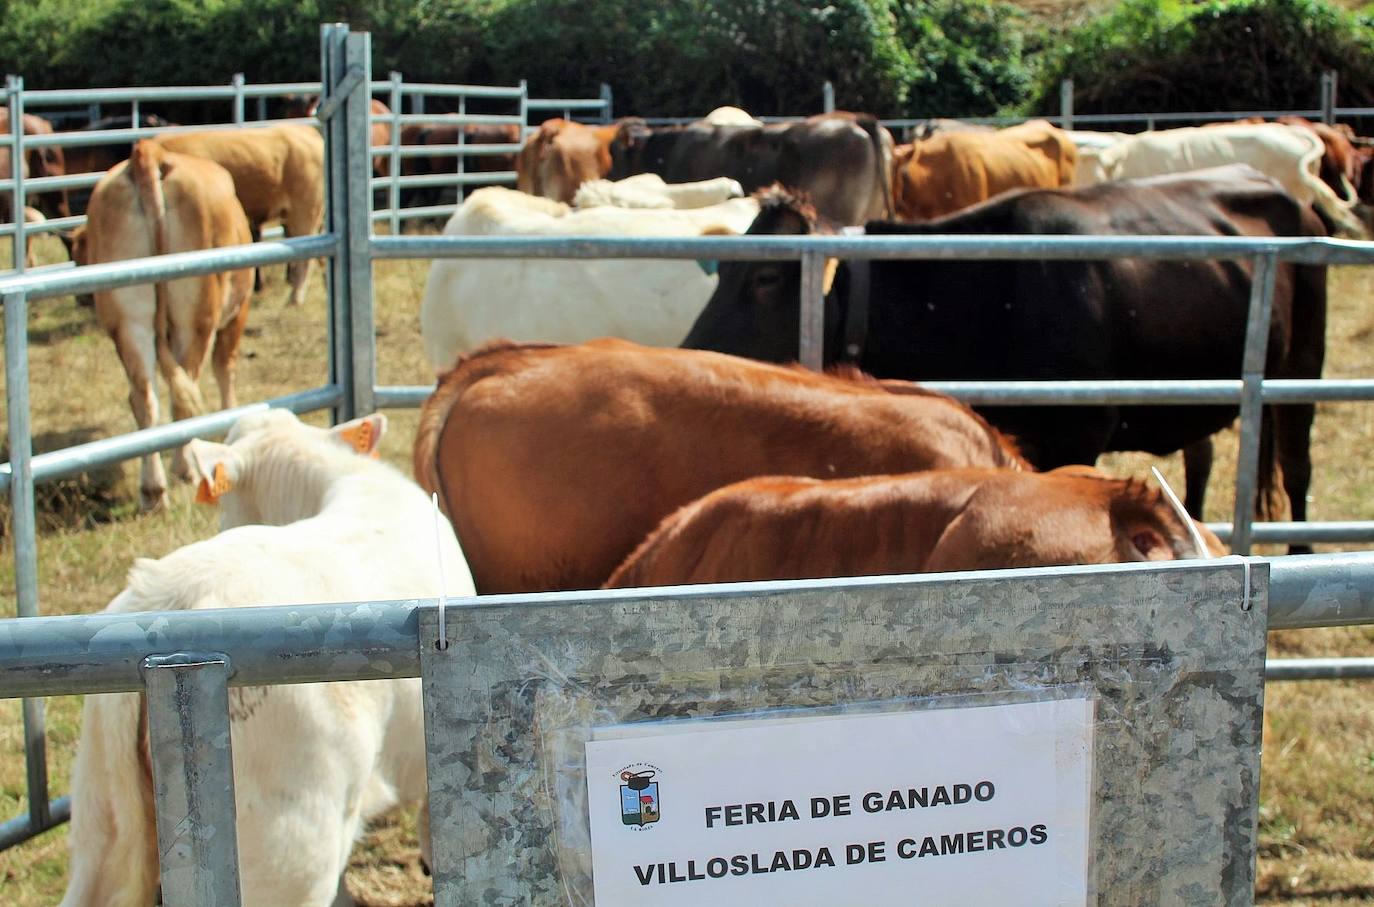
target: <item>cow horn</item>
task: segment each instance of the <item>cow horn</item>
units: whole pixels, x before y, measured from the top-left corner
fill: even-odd
[[[1198,558],[1203,559],[1211,559],[1211,555],[1196,525],[1185,509],[1173,490],[1157,467],[1152,466],[1151,470],[1154,477],[1159,484],[1169,504],[1182,521],[1195,546]]]
[[[834,257],[830,257],[826,259],[823,276],[823,284],[822,289],[823,295],[828,295],[832,288],[839,264],[839,259]]]

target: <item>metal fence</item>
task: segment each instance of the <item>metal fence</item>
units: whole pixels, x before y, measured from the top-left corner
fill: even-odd
[[[1249,259],[1254,267],[1243,374],[1230,382],[967,382],[934,384],[976,403],[1240,403],[1241,429],[1235,517],[1229,530],[1234,550],[1247,553],[1253,541],[1367,541],[1374,538],[1374,523],[1253,524],[1249,506],[1255,488],[1261,404],[1307,400],[1374,400],[1374,381],[1278,381],[1262,379],[1276,264],[1280,261],[1374,264],[1374,244],[1328,239],[1281,239],[1158,237],[750,237],[671,239],[572,239],[373,236],[370,125],[370,46],[366,34],[349,34],[345,26],[327,26],[323,34],[324,95],[317,115],[326,133],[326,233],[317,236],[61,271],[0,277],[0,294],[5,310],[5,353],[11,462],[0,468],[0,483],[11,493],[18,615],[31,618],[38,613],[34,483],[182,445],[188,438],[218,434],[245,411],[275,404],[301,412],[329,408],[339,420],[386,406],[416,406],[429,388],[378,386],[372,303],[372,262],[382,258],[669,258],[801,261],[803,280],[800,358],[810,366],[821,362],[822,279],[825,257],[1020,259],[1137,257],[1183,259]],[[327,384],[271,401],[34,456],[29,421],[26,327],[29,301],[257,265],[329,256],[329,363]],[[12,843],[50,827],[64,818],[63,803],[48,804],[41,701],[28,699],[24,707],[30,814],[0,827],[0,844]],[[1374,593],[1365,561],[1315,560],[1320,588],[1339,587],[1365,603]],[[1308,662],[1276,667],[1275,677],[1365,676],[1372,666]],[[1368,610],[1338,610],[1342,623],[1367,621]],[[4,687],[5,695],[29,695],[29,687]]]
[[[86,223],[84,214],[53,218],[27,225],[21,214],[32,196],[50,192],[91,189],[104,175],[103,171],[26,178],[22,159],[32,149],[75,148],[129,143],[163,134],[290,123],[316,125],[314,117],[268,118],[268,102],[307,98],[320,94],[320,82],[251,84],[237,73],[228,85],[66,90],[26,90],[22,76],[6,76],[6,102],[10,117],[10,134],[0,136],[0,148],[13,148],[10,174],[0,174],[0,192],[11,195],[14,223],[0,223],[0,237],[12,236],[14,270],[24,272],[24,250],[29,237],[69,230]],[[470,159],[516,154],[533,117],[552,112],[595,122],[609,122],[613,103],[611,88],[603,84],[599,97],[590,99],[530,99],[525,82],[510,87],[409,83],[400,72],[392,72],[386,81],[369,81],[369,93],[387,98],[390,114],[372,116],[371,122],[388,125],[389,143],[372,147],[372,160],[385,162],[384,174],[373,180],[385,207],[373,215],[376,220],[389,222],[392,232],[399,232],[402,220],[448,216],[456,209],[466,186],[515,183],[515,171],[469,172]],[[185,126],[138,126],[149,104],[189,102],[227,105],[226,116],[217,122]],[[58,123],[76,118],[96,120],[113,109],[130,112],[130,128],[63,131],[48,135],[25,135],[22,125],[24,113],[37,113]],[[410,126],[459,126],[455,145],[402,145],[402,128]],[[467,141],[462,127],[474,125],[515,126],[519,138],[514,143],[474,143]],[[417,188],[457,189],[457,200],[448,204],[408,207],[402,205],[402,190]],[[454,172],[406,175],[402,163],[420,157],[452,159]],[[467,106],[472,102],[508,106],[507,114],[470,113]],[[425,112],[427,99],[457,106],[457,113]],[[67,262],[52,268],[71,267]]]

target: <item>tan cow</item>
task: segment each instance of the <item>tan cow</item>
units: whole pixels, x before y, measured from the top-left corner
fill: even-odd
[[[210,130],[162,135],[153,140],[169,151],[215,161],[228,171],[251,228],[253,238],[256,242],[265,223],[280,221],[288,238],[321,232],[324,206],[323,168],[324,140],[312,127],[292,123],[260,128]],[[298,305],[303,301],[311,260],[288,263],[288,275],[291,288],[287,304]]]
[[[113,340],[131,385],[130,402],[138,428],[148,428],[160,420],[153,376],[155,360],[170,387],[174,420],[199,414],[205,407],[196,381],[213,347],[213,365],[223,408],[236,405],[233,381],[234,359],[247,317],[252,286],[252,269],[241,269],[229,272],[95,292],[96,317]],[[91,264],[243,244],[250,242],[249,222],[235,195],[233,181],[225,169],[211,161],[170,152],[150,139],[134,145],[130,160],[114,166],[92,191],[82,243],[84,260]],[[154,454],[143,457],[140,500],[145,511],[159,506],[165,498],[166,481],[160,457]],[[183,450],[174,459],[173,473],[184,478],[190,474]]]
[[[716,490],[671,514],[609,578],[607,588],[764,580],[774,580],[1201,558],[1227,553],[1217,538],[1203,524],[1188,525],[1157,492],[1136,481],[1115,480],[1088,467],[1074,466],[1043,474],[997,469],[971,469],[837,479],[772,476],[743,481]]]
[[[1055,188],[1073,183],[1079,153],[1069,135],[1044,121],[1033,121],[993,133],[974,131],[942,131],[910,145],[899,146],[894,153],[892,175],[894,205],[899,219],[923,221],[959,211],[1015,188]]]
[[[530,134],[516,159],[517,187],[521,191],[571,204],[579,186],[585,181],[604,178],[611,168],[611,144],[620,130],[620,122],[598,128],[559,118],[546,121]]]

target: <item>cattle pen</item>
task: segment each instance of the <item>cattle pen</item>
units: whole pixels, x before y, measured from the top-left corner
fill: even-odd
[[[431,388],[379,385],[372,313],[372,262],[388,258],[656,258],[802,261],[800,361],[813,367],[821,362],[822,274],[826,257],[1031,259],[1115,257],[1248,260],[1255,266],[1243,374],[1234,379],[1198,382],[934,382],[930,385],[974,404],[1222,403],[1241,406],[1241,435],[1235,515],[1216,529],[1242,555],[1256,542],[1370,542],[1374,523],[1255,523],[1250,511],[1257,475],[1260,409],[1265,403],[1374,400],[1374,379],[1265,381],[1263,371],[1276,263],[1374,264],[1374,244],[1338,240],[1026,237],[618,239],[482,239],[373,235],[372,190],[369,135],[370,59],[369,36],[326,25],[322,35],[325,92],[317,115],[326,131],[328,211],[325,234],[223,250],[0,278],[5,320],[7,411],[12,459],[0,476],[12,499],[19,616],[38,617],[33,485],[222,432],[243,413],[273,405],[301,412],[329,409],[337,421],[383,408],[417,406]],[[159,827],[176,828],[185,837],[161,846],[166,903],[237,904],[233,850],[205,836],[233,813],[225,752],[196,748],[203,740],[227,740],[226,686],[419,676],[428,639],[420,628],[438,606],[426,602],[375,603],[255,610],[249,617],[219,613],[160,615],[156,628],[136,617],[39,617],[0,625],[0,697],[29,697],[24,706],[31,812],[0,827],[0,844],[8,846],[64,819],[65,802],[48,803],[40,695],[147,689],[151,708],[166,717],[193,692],[212,706],[180,711],[154,745]],[[31,455],[25,328],[29,302],[73,293],[315,257],[329,258],[329,369],[327,385],[276,399],[41,455]],[[1267,597],[1268,629],[1374,624],[1374,555],[1346,554],[1224,562],[1215,571],[1243,571],[1244,600]],[[842,596],[865,583],[837,581],[595,597],[564,594],[466,602],[455,626],[494,610],[588,605],[731,599],[746,595]],[[1114,583],[1145,568],[1019,570],[1000,579],[1006,583],[1089,582],[1108,600]],[[1267,679],[1374,676],[1374,659],[1270,662]],[[23,185],[17,153],[11,185]],[[13,134],[7,144],[31,143]]]

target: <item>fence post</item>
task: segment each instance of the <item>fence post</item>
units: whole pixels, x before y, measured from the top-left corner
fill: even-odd
[[[822,105],[824,113],[832,113],[835,109],[835,98],[833,82],[827,80],[823,83],[822,90]]]
[[[1332,68],[1323,72],[1321,83],[1321,116],[1322,122],[1328,125],[1334,124],[1336,119],[1335,112],[1337,100],[1338,72]]]
[[[1268,252],[1254,257],[1243,364],[1243,384],[1240,411],[1240,431],[1236,478],[1236,498],[1234,508],[1231,547],[1234,554],[1248,555],[1251,544],[1253,517],[1259,462],[1262,407],[1262,387],[1270,328],[1277,262],[1276,253]]]
[[[602,123],[609,124],[613,118],[613,99],[612,90],[609,84],[603,82],[600,86],[600,97],[603,106]]]
[[[1072,79],[1063,79],[1061,83],[1060,91],[1061,121],[1061,128],[1068,130],[1073,128],[1074,106],[1074,83]]]
[[[227,690],[228,660],[224,654],[177,654],[144,658],[141,666],[147,699],[149,745],[154,786],[162,903],[179,907],[240,907],[240,894],[229,707]]]
[[[401,235],[400,209],[400,187],[399,182],[401,171],[400,149],[401,145],[401,124],[400,119],[404,97],[403,88],[403,74],[393,70],[390,74],[391,89],[390,87],[391,115],[389,168],[390,182],[388,188],[388,198],[390,209],[390,225],[392,235]]]
[[[231,85],[235,92],[233,103],[233,122],[238,125],[242,125],[245,121],[245,76],[242,72],[233,74],[231,81]]]
[[[823,370],[824,356],[824,283],[825,257],[818,252],[804,251],[801,256],[801,284],[800,301],[799,362],[806,368],[818,371]]]
[[[464,201],[466,196],[465,185],[461,178],[466,173],[465,132],[466,124],[460,120],[456,125],[455,134],[455,144],[459,147],[455,156],[455,174],[460,177],[455,187],[457,204],[461,205]],[[460,117],[466,116],[467,112],[466,103],[467,99],[466,95],[460,95],[458,99],[458,113]]]
[[[267,120],[267,97],[264,95],[259,95],[256,99],[256,120],[260,122]]]
[[[327,230],[339,238],[339,245],[329,267],[330,381],[341,388],[344,400],[333,410],[336,422],[374,411],[375,366],[370,251],[370,42],[368,33],[350,34],[347,24],[321,25],[322,55],[322,99],[319,113],[325,115],[327,146]]]
[[[131,122],[130,124],[132,128],[138,128],[140,124],[141,114],[140,101],[136,98],[131,101]]]
[[[14,552],[17,616],[21,618],[38,616],[38,601],[36,526],[33,483],[27,338],[27,298],[24,292],[3,295],[7,422],[9,440],[11,523]],[[40,699],[25,699],[22,705],[30,827],[35,832],[47,828],[51,823],[46,755],[44,702]]]
[[[11,173],[6,175],[14,182],[11,192],[14,230],[13,237],[13,268],[21,274],[26,268],[27,248],[26,223],[24,213],[26,194],[24,187],[24,173],[25,151],[23,145],[23,76],[6,75],[6,88],[10,130],[10,155]]]
[[[519,84],[520,93],[519,98],[519,107],[521,124],[520,131],[520,140],[522,144],[531,130],[529,122],[529,100],[527,80],[521,79]],[[609,91],[608,87],[603,82],[602,89]]]

